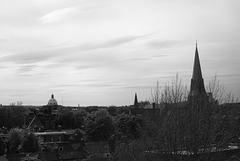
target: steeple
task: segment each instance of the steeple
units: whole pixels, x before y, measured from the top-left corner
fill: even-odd
[[[137,108],[139,104],[138,103],[137,93],[135,93],[134,103],[134,107]]]
[[[195,56],[193,70],[192,79],[196,79],[194,80],[198,79],[202,79],[202,75],[200,63],[198,51],[197,44],[196,42]]]
[[[197,45],[197,43],[196,42],[195,56],[194,60],[193,71],[192,75],[190,91],[189,96],[190,101],[198,99],[201,99],[206,98],[207,95],[205,89],[204,85],[204,81],[202,75],[201,67],[199,57]]]

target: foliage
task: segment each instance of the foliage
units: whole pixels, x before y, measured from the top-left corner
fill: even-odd
[[[93,154],[89,156],[85,159],[82,161],[110,161],[110,158],[107,157],[103,155],[99,154]]]
[[[8,106],[4,107],[0,107],[0,127],[4,126],[8,129],[16,127],[23,127],[24,123],[25,112],[27,111],[25,107],[21,106]]]
[[[4,155],[5,150],[5,146],[6,147],[4,142],[3,141],[1,137],[0,140],[0,155]]]
[[[101,108],[97,106],[88,106],[87,108],[86,106],[86,111],[89,113],[95,112],[99,109]]]
[[[84,125],[87,135],[87,139],[90,141],[107,141],[112,133],[113,131],[113,122],[111,117],[108,113],[107,110],[100,109],[100,110],[94,112],[90,114],[85,118]]]
[[[83,141],[83,136],[82,132],[78,129],[76,129],[74,133],[74,143],[83,143],[84,139]]]
[[[30,133],[26,135],[23,140],[22,145],[23,151],[26,153],[33,152],[37,152],[39,149],[38,141],[36,137],[33,133]]]
[[[141,117],[140,115],[135,115],[131,116],[126,114],[119,114],[115,119],[115,133],[118,135],[123,135],[119,137],[125,136],[129,139],[135,139],[140,138],[141,134],[141,129],[144,125],[144,121]]]
[[[107,108],[107,110],[110,115],[114,115],[117,114],[118,109],[117,108],[116,106],[111,106]]]
[[[124,143],[119,145],[116,150],[113,156],[113,161],[145,161],[145,159],[142,154],[144,153],[145,149],[143,144],[135,141],[132,142],[128,144]]]
[[[73,112],[74,126],[73,124],[74,127],[72,128],[80,128],[81,129],[83,125],[84,119],[87,114],[85,110],[83,109],[78,110]]]
[[[74,124],[73,114],[70,108],[59,107],[57,111],[57,119],[58,125],[61,125],[63,129],[67,129],[71,128]]]
[[[143,137],[150,137],[150,145],[155,147],[151,149],[159,149],[167,153],[181,153],[181,149],[184,149],[193,154],[205,153],[206,151],[210,150],[212,145],[214,145],[217,151],[227,147],[232,142],[237,143],[240,130],[238,129],[239,124],[238,121],[240,117],[233,117],[233,114],[227,114],[223,107],[218,105],[216,101],[209,101],[205,100],[204,102],[197,104],[195,103],[191,104],[187,102],[187,88],[183,86],[177,74],[175,81],[174,79],[171,83],[162,88],[157,84],[156,88],[152,90],[151,100],[161,105],[161,110],[157,119],[152,119],[153,121],[151,126],[157,129],[157,135],[147,135]],[[217,99],[221,102],[233,102],[233,96],[225,94],[225,88],[219,82],[215,76],[213,80],[210,81],[206,89],[212,93],[213,99]]]
[[[23,161],[42,161],[40,159],[32,158],[28,156],[25,157],[20,160]]]
[[[25,134],[24,130],[22,129],[16,128],[12,128],[14,129],[11,129],[9,133],[10,149],[11,152],[15,152],[19,149],[19,145],[21,145],[22,140]]]

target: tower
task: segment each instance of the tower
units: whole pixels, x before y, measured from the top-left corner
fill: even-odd
[[[137,93],[135,93],[134,104],[134,108],[137,108],[139,105],[137,95]]]
[[[204,83],[204,81],[202,75],[201,67],[199,57],[197,45],[197,42],[196,44],[195,55],[193,69],[192,77],[191,81],[190,92],[188,97],[188,101],[192,103],[202,103],[209,99],[208,98],[205,88]]]

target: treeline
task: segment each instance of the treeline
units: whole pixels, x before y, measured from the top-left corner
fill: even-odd
[[[52,120],[50,124],[53,129],[58,129],[60,125],[61,129],[74,129],[78,128],[82,129],[86,131],[86,137],[87,141],[92,141],[90,142],[99,141],[108,141],[112,137],[116,138],[116,137],[120,138],[124,137],[128,139],[139,138],[141,134],[140,128],[144,125],[144,119],[137,115],[136,116],[132,116],[128,114],[128,110],[119,109],[116,107],[105,108],[92,110],[89,112],[83,108],[78,110],[72,110],[68,108],[61,107],[57,109],[57,113],[53,120]]]
[[[141,134],[141,129],[144,125],[144,119],[138,115],[134,116],[129,115],[129,107],[117,107],[113,106],[105,108],[92,107],[72,109],[72,108],[60,106],[55,108],[45,106],[42,110],[38,111],[34,108],[26,108],[23,106],[7,106],[3,107],[0,107],[0,126],[3,133],[5,133],[10,130],[17,127],[23,129],[25,129],[33,117],[37,116],[43,126],[43,130],[50,130],[73,129],[81,129],[86,131],[86,140],[91,142],[98,141],[109,141],[110,138],[115,139],[120,139],[124,138],[126,140],[137,138],[140,138]]]
[[[100,109],[106,109],[110,115],[116,115],[120,113],[128,113],[129,110],[128,107],[122,106],[124,107],[114,107],[116,106],[105,107],[91,106],[84,108],[74,108],[61,106],[57,106],[53,108],[48,106],[44,106],[36,108],[35,107],[11,104],[12,105],[6,106],[0,106],[0,128],[4,128],[9,130],[12,128],[18,127],[22,128],[28,126],[29,123],[34,116],[37,116],[38,118],[41,122],[44,127],[48,121],[50,123],[49,128],[52,129],[56,129],[60,126],[65,129],[69,129],[82,128],[82,125],[83,121],[87,114],[94,112]],[[40,110],[37,109],[39,108]]]
[[[0,126],[1,128],[4,127],[8,129],[10,129],[14,127],[23,127],[23,126],[25,123],[25,118],[28,114],[28,110],[25,107],[21,106],[1,106],[0,109]]]

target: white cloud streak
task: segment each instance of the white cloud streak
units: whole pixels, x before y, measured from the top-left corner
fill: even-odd
[[[65,8],[56,10],[49,13],[40,18],[39,17],[39,21],[43,24],[53,23],[61,21],[67,19],[72,16],[73,16],[78,12],[79,8],[80,7],[75,6],[73,7]]]

